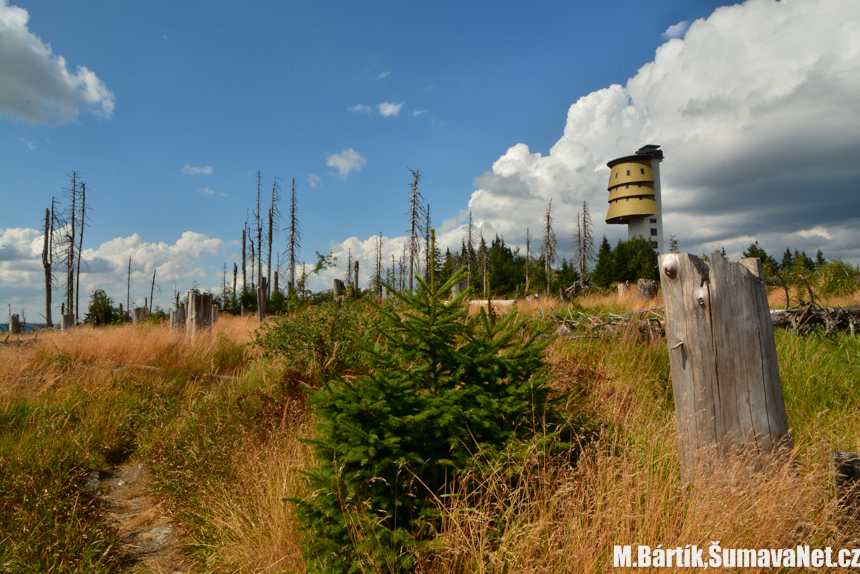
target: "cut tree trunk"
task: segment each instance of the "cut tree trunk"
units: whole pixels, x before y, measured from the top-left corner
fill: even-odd
[[[678,429],[683,481],[688,482],[715,463],[714,457],[734,453],[753,456],[757,468],[762,456],[773,453],[788,454],[792,445],[780,382],[776,349],[760,261],[752,258],[729,263],[719,252],[712,255],[710,267],[697,256],[675,253],[660,255],[660,274],[666,313],[666,338],[669,354]]]

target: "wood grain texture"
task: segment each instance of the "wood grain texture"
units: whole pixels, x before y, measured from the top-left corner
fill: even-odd
[[[660,275],[666,312],[666,336],[672,375],[683,477],[686,481],[712,462],[714,446],[719,454],[739,451],[758,456],[771,453],[791,443],[779,376],[777,355],[760,262],[756,258],[730,262],[718,253],[713,253],[710,266],[699,258],[688,254],[666,254],[659,257]]]

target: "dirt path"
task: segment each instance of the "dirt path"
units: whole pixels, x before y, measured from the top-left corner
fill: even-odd
[[[119,549],[130,572],[160,574],[180,574],[187,572],[189,564],[185,561],[179,548],[180,531],[162,509],[160,502],[148,494],[145,487],[147,468],[143,462],[133,462],[107,471],[95,471],[88,477],[88,486],[95,489],[107,506],[107,522],[117,528],[120,540]]]

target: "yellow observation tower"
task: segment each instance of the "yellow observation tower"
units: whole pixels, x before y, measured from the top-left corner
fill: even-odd
[[[626,224],[628,228],[628,239],[641,235],[649,239],[657,253],[663,253],[663,238],[660,177],[659,165],[663,158],[663,153],[659,145],[646,145],[638,150],[634,155],[619,158],[611,161],[607,164],[611,171],[608,185],[609,197],[609,208],[605,220],[607,224]]]

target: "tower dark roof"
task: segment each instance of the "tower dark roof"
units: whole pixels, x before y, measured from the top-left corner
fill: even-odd
[[[662,150],[660,149],[660,145],[649,144],[642,147],[636,151],[634,155],[618,158],[611,161],[606,165],[610,168],[617,164],[626,162],[646,159],[648,160],[653,159],[662,160],[664,157]]]

